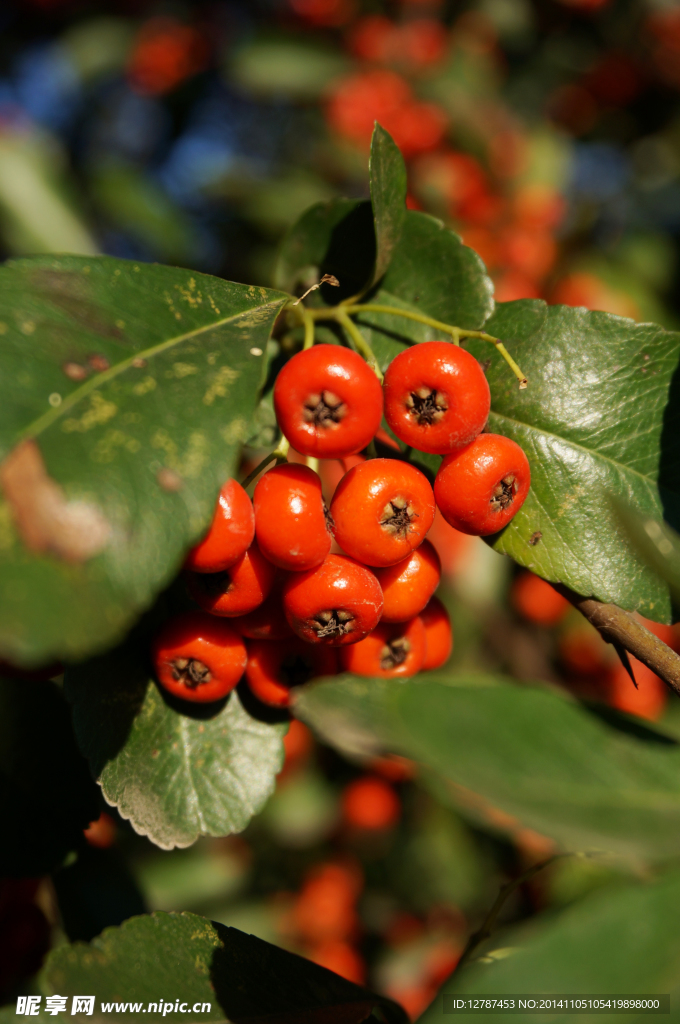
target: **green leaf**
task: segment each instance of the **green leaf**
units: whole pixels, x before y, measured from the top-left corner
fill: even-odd
[[[166,700],[149,674],[145,645],[136,637],[116,650],[68,670],[65,689],[72,706],[77,742],[106,798],[139,832],[164,849],[190,846],[200,835],[223,836],[243,830],[274,790],[276,774],[282,766],[284,725],[259,722],[246,713],[235,691],[222,704],[194,708],[182,701]]]
[[[371,205],[368,201],[335,199],[310,207],[287,233],[281,246],[274,278],[276,287],[292,293],[302,292],[319,281],[325,273],[338,277],[340,288],[325,284],[307,300],[310,305],[333,305],[356,294],[369,283],[376,260],[376,247]]]
[[[98,794],[89,776],[86,763],[77,750],[67,705],[55,683],[0,679],[0,816],[3,826],[3,841],[0,845],[0,875],[38,876],[49,872],[63,861],[67,854],[83,842],[82,830],[99,815]]]
[[[4,583],[0,605],[0,654],[19,663],[81,658],[114,642],[173,576],[187,551],[209,524],[220,485],[232,474],[241,442],[252,432],[252,418],[266,370],[264,354],[271,326],[286,297],[263,288],[248,287],[174,268],[118,260],[68,257],[19,260],[0,267],[1,337],[3,375],[0,387],[0,457],[10,456],[0,467],[5,500],[0,502],[0,570]],[[35,442],[11,449],[27,437]]]
[[[389,134],[376,122],[372,138],[369,167],[371,198],[376,240],[376,261],[373,276],[373,283],[379,281],[386,271],[400,239],[406,214],[407,175],[405,163],[400,151]]]
[[[488,372],[493,404],[488,429],[512,437],[524,448],[532,468],[532,486],[526,503],[508,527],[492,540],[493,547],[550,581],[561,581],[579,593],[638,610],[656,621],[670,621],[670,590],[638,554],[618,524],[607,494],[636,507],[642,514],[677,523],[680,517],[680,464],[676,456],[680,421],[679,383],[680,335],[651,324],[639,324],[610,314],[563,306],[548,307],[536,300],[501,303],[484,330],[502,339],[530,381],[523,392],[501,358],[494,356]],[[467,347],[480,359],[486,358],[492,346],[473,341]]]
[[[259,96],[273,96],[279,101],[284,97],[305,101],[318,99],[332,80],[347,70],[350,62],[335,47],[319,45],[304,38],[277,38],[271,39],[257,39],[239,47],[230,58],[228,72],[232,81],[245,90]]]
[[[135,1013],[145,1012],[144,1020],[157,1021],[164,1019],[158,1001],[187,1003],[189,1012],[196,1003],[210,1004],[210,1008],[196,1019],[238,1023],[256,1019],[274,1022],[285,1019],[306,1024],[322,1024],[330,1020],[347,1024],[360,1024],[378,1007],[388,1024],[406,1024],[408,1018],[394,1002],[372,993],[307,960],[233,928],[226,927],[190,913],[159,913],[133,918],[118,928],[108,929],[89,945],[78,943],[52,951],[42,974],[45,991],[70,997],[84,993],[96,994],[96,1017],[104,1002],[142,1003]],[[156,1010],[149,1010],[149,1003],[156,1003]],[[75,1021],[88,1019],[76,1015]]]
[[[514,993],[578,994],[647,995],[670,994],[672,1018],[677,1019],[677,999],[680,994],[680,947],[676,909],[680,898],[680,873],[676,868],[650,884],[631,883],[606,887],[551,919],[534,920],[528,925],[505,932],[485,949],[492,950],[502,943],[506,955],[487,964],[471,964],[447,982],[427,1011],[419,1020],[419,1024],[441,1024],[445,994],[483,995]],[[572,1014],[556,1011],[546,1014],[514,1013],[511,1018],[519,1024],[547,1020],[566,1023],[577,1019],[584,1024],[594,1024],[602,1019],[602,1014]],[[652,1014],[649,1010],[625,1014],[625,1019],[633,1024],[648,1024]],[[474,1018],[484,1024],[495,1024],[499,1014],[477,1013]]]
[[[650,565],[661,578],[667,582],[676,605],[680,607],[680,535],[665,523],[651,516],[642,515],[634,509],[620,502],[615,502],[616,514],[632,543],[646,563]],[[673,613],[673,620],[677,620],[677,614]]]
[[[328,742],[345,749],[366,752],[384,749],[415,759],[450,783],[449,796],[464,810],[493,806],[518,819],[521,824],[553,838],[566,849],[607,849],[629,859],[658,860],[680,853],[680,745],[673,739],[608,709],[588,709],[549,690],[508,684],[484,677],[451,677],[431,673],[400,683],[344,677],[304,688],[295,702],[295,714],[316,729]]]

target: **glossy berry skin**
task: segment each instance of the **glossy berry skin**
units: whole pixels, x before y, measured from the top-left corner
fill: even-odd
[[[255,520],[252,504],[245,490],[235,480],[229,479],[221,489],[210,529],[204,539],[190,551],[185,561],[185,568],[192,571],[208,573],[219,572],[232,566],[244,553],[252,543],[255,532]]]
[[[433,341],[415,345],[402,351],[390,364],[384,378],[385,417],[389,426],[402,441],[421,451],[442,454],[458,451],[473,440],[485,426],[490,410],[490,389],[482,368],[475,358],[459,346],[443,341]]]
[[[331,504],[337,542],[348,555],[370,566],[389,566],[401,561],[420,545],[433,522],[435,510],[433,491],[426,477],[417,469],[407,463],[391,459],[372,459],[351,469],[343,478],[337,488]]]
[[[321,645],[311,645],[296,637],[281,641],[253,640],[247,644],[248,657],[246,668],[246,679],[253,694],[263,703],[277,707],[287,707],[290,702],[291,688],[301,685],[314,677],[337,674],[337,657],[335,649]]]
[[[362,358],[351,350],[340,346],[320,344],[298,353],[287,362],[278,375],[273,392],[274,407],[280,428],[293,447],[301,454],[324,458],[342,458],[357,453],[368,444],[380,426],[383,409],[382,389],[375,375]]]
[[[391,566],[375,569],[375,574],[383,591],[384,604],[381,622],[403,622],[413,618],[422,611],[438,586],[441,575],[441,565],[438,553],[434,547],[428,540],[424,540],[421,545],[403,560]]]
[[[442,463],[435,479],[434,491],[437,504],[446,521],[461,532],[478,536],[490,535],[504,528],[524,503],[530,487],[530,468],[524,450],[511,439],[500,435],[485,433],[480,435],[462,452],[448,456]]]
[[[373,632],[357,644],[343,649],[340,653],[341,666],[346,670],[361,676],[387,678],[406,678],[420,672],[425,655],[426,643],[425,628],[420,617],[416,617],[405,623],[380,623]]]
[[[356,644],[377,626],[383,609],[382,591],[374,574],[364,566],[345,556],[330,554],[321,566],[303,573],[290,574],[284,586],[284,610],[289,623],[296,634],[307,643],[340,646]]]
[[[264,601],[249,613],[231,619],[231,625],[243,636],[250,639],[267,640],[282,640],[295,636],[285,616],[282,600],[282,589],[287,575],[279,571],[276,576],[272,589]]]
[[[449,615],[445,607],[437,597],[433,596],[420,614],[425,630],[426,647],[424,660],[420,671],[424,671],[439,668],[447,662],[453,649],[453,634]]]
[[[247,614],[262,604],[272,589],[276,573],[276,569],[260,552],[255,541],[233,566],[219,573],[209,574],[186,573],[187,589],[190,595],[203,610],[217,616],[235,617]]]
[[[303,571],[319,565],[330,551],[331,535],[319,475],[306,466],[291,463],[272,468],[261,477],[254,492],[255,527],[258,545],[263,555],[279,568],[291,571]]]
[[[192,702],[205,703],[222,699],[236,686],[244,672],[247,658],[245,643],[229,624],[204,612],[190,611],[175,616],[166,622],[154,639],[152,646],[153,663],[158,681],[171,694]]]

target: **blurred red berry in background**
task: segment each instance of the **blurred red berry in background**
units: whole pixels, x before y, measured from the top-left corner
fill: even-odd
[[[355,948],[347,941],[332,939],[320,943],[312,947],[307,954],[310,960],[323,967],[358,985],[363,985],[366,981],[366,966],[364,960]]]
[[[170,91],[207,66],[209,55],[207,40],[196,28],[186,25],[175,19],[167,17],[157,17],[149,20],[143,25],[129,59],[127,74],[131,85],[137,92],[148,95],[161,95]]]
[[[516,611],[529,621],[542,626],[554,626],[564,618],[570,607],[570,603],[545,580],[529,571],[523,571],[514,579],[511,589],[511,602]]]
[[[113,818],[105,812],[102,812],[98,819],[90,823],[88,827],[83,833],[85,838],[89,845],[96,848],[105,849],[110,847],[114,844],[116,837],[116,824]]]
[[[629,656],[637,686],[635,687],[625,667],[621,664],[614,668],[608,682],[607,693],[609,704],[620,710],[653,721],[658,719],[662,716],[667,700],[667,692],[665,684],[653,671],[629,654]]]
[[[400,816],[401,808],[399,799],[393,788],[383,779],[369,776],[365,776],[351,782],[344,790],[342,798],[342,810],[345,823],[354,828],[365,830],[385,830],[395,825]]]
[[[340,27],[348,23],[354,15],[356,8],[355,0],[290,0],[290,5],[294,13],[311,24],[320,27]]]
[[[583,306],[589,309],[596,309],[634,319],[640,319],[640,310],[634,300],[624,292],[611,287],[594,274],[586,272],[574,272],[562,278],[555,286],[550,296],[550,302],[574,306]]]

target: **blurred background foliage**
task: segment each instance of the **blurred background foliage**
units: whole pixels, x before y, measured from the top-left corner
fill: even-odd
[[[375,118],[392,133],[408,161],[409,205],[441,217],[481,254],[495,279],[498,300],[537,297],[676,326],[680,315],[677,250],[680,227],[680,5],[669,0],[213,0],[195,3],[118,0],[5,0],[0,7],[0,256],[65,250],[181,264],[239,281],[269,284],[278,244],[288,227],[309,204],[338,195],[367,196],[367,149]],[[168,853],[156,850],[107,808],[84,836],[82,847],[50,879],[0,882],[0,995],[5,1002],[34,985],[31,979],[48,944],[90,937],[143,910],[193,910],[296,951],[400,1000],[414,1019],[425,1008],[504,881],[553,853],[552,842],[472,797],[467,815],[458,815],[417,766],[396,757],[352,764],[316,742],[304,725],[293,723],[286,739],[287,759],[273,799],[244,834]],[[613,651],[547,584],[438,520],[430,535],[443,560],[442,596],[452,615],[456,639],[450,670],[503,671],[520,680],[539,680],[650,719],[680,735],[680,720],[657,676],[636,664],[637,691]],[[564,905],[626,870],[614,862],[566,859],[519,888],[503,911],[506,924]],[[328,498],[337,482],[338,464],[321,465]],[[677,649],[676,629],[648,624]]]

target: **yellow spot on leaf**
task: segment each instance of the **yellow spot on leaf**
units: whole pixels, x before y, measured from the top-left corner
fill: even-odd
[[[141,396],[155,389],[157,385],[156,381],[153,377],[147,376],[132,388],[133,395]]]
[[[29,320],[22,323],[20,328],[22,333],[25,335],[31,335],[35,330],[36,326],[35,322]]]
[[[214,377],[203,398],[203,403],[208,406],[213,404],[216,397],[226,397],[230,385],[238,378],[239,372],[230,367],[226,366],[221,366]]]
[[[116,415],[118,408],[114,403],[105,399],[99,392],[95,391],[90,397],[91,407],[79,419],[71,418],[64,421],[61,429],[65,432],[79,432],[83,433],[97,426],[102,425]]]
[[[181,362],[177,362],[173,364],[172,370],[166,371],[166,377],[171,378],[182,379],[198,372],[198,368],[194,365]]]

